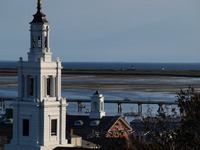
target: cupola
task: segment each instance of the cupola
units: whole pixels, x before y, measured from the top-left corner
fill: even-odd
[[[99,91],[98,89],[92,96],[91,99],[91,109],[89,117],[92,119],[101,119],[104,115],[105,117],[104,104],[104,98],[103,96]]]

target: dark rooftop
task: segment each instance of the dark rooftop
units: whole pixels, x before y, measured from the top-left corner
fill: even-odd
[[[93,95],[100,95],[100,93],[98,89]]]
[[[47,23],[48,21],[46,19],[46,15],[41,12],[42,7],[42,3],[41,0],[38,0],[37,7],[37,11],[35,15],[33,15],[34,17],[31,23]]]

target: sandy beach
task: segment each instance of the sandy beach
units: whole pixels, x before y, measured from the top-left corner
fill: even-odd
[[[200,88],[200,78],[188,77],[182,77],[160,76],[146,76],[142,75],[138,76],[130,75],[63,75],[62,87],[65,89],[88,89],[97,90],[95,89],[104,90],[120,90],[137,91],[158,92],[177,92],[182,88],[186,88],[190,85],[196,88]]]
[[[80,89],[97,90],[116,90],[135,91],[158,92],[178,92],[182,88],[186,88],[190,85],[196,88],[200,88],[200,81],[199,72],[184,71],[186,72],[181,71],[177,72],[177,71],[170,72],[168,71],[162,72],[153,70],[145,71],[123,71],[101,70],[95,70],[97,71],[91,70],[90,71],[84,70],[64,70],[62,74],[62,89],[71,89],[76,90],[74,89],[82,90]],[[0,70],[0,87],[17,87],[17,70],[15,69],[12,70],[7,69]]]

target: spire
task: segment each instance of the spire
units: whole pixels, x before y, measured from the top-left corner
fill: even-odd
[[[42,4],[41,0],[38,0],[37,7],[37,11],[40,12],[42,8]]]
[[[31,23],[47,23],[48,21],[46,19],[46,15],[42,13],[41,8],[42,10],[42,0],[38,0],[37,5],[37,11],[35,15],[34,16],[33,14],[34,18]]]

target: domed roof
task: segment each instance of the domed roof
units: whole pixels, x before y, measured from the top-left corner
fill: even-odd
[[[100,95],[100,93],[98,89],[93,95]]]
[[[42,7],[42,3],[41,0],[38,0],[37,6],[37,10],[36,14],[33,15],[34,17],[31,23],[47,23],[48,21],[46,19],[46,15],[41,12]]]

